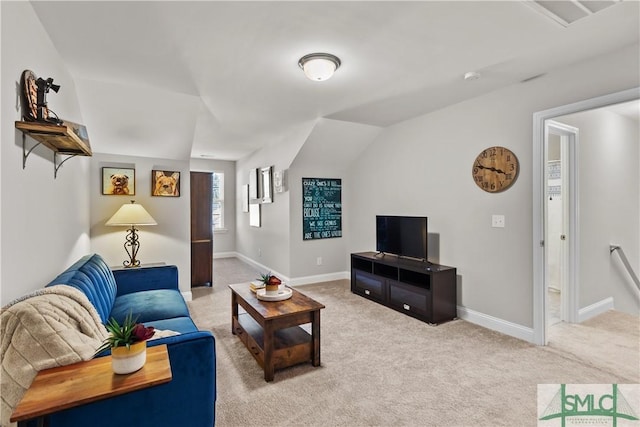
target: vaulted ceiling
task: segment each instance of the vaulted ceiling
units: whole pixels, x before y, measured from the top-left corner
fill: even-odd
[[[629,0],[621,2],[593,2],[611,6],[564,26],[524,1],[416,1],[412,2],[272,1],[85,1],[32,1],[33,8],[74,78],[84,119],[94,152],[177,159],[200,157],[236,160],[304,126],[326,118],[385,127],[443,107],[539,75],[568,64],[639,43],[640,33],[639,2]],[[299,57],[312,52],[328,52],[340,57],[343,63],[333,78],[324,82],[308,81],[297,65]],[[481,74],[479,80],[465,81],[462,76],[470,70]]]

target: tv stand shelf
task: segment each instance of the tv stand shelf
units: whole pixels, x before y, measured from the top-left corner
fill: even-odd
[[[373,252],[351,253],[351,291],[354,293],[431,324],[436,324],[457,318],[456,268],[442,265]]]

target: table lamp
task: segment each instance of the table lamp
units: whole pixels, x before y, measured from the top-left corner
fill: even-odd
[[[114,215],[107,221],[105,225],[110,226],[129,226],[124,247],[130,259],[123,262],[124,267],[136,267],[140,265],[140,261],[136,258],[140,245],[136,226],[147,225],[157,225],[155,219],[140,205],[131,200],[131,203],[122,205]]]

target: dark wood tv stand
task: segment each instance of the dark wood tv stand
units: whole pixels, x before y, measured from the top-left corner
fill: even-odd
[[[428,323],[436,324],[451,320],[457,317],[456,268],[442,265],[373,252],[351,253],[351,291],[359,295]]]

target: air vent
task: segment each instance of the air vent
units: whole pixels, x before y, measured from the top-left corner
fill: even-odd
[[[567,27],[578,20],[594,14],[616,4],[622,0],[549,0],[525,0],[524,3],[553,21],[565,27]]]

